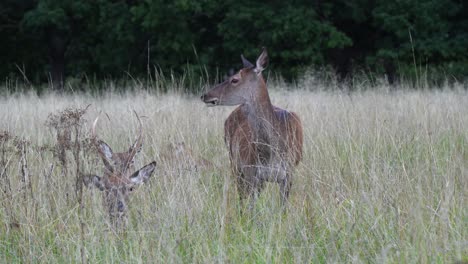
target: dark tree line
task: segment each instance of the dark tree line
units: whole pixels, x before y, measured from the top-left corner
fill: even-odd
[[[359,71],[369,72],[376,75],[385,74],[392,84],[403,74],[410,74],[418,67],[448,78],[465,79],[468,72],[468,3],[464,0],[355,0],[309,1],[301,0],[283,1],[277,0],[258,2],[243,0],[204,0],[200,1],[182,0],[13,0],[2,0],[0,4],[0,74],[1,80],[23,76],[33,83],[41,83],[51,80],[55,88],[61,89],[66,77],[82,78],[89,75],[98,78],[121,78],[126,72],[136,76],[145,76],[155,66],[162,71],[180,73],[188,67],[226,70],[239,64],[240,53],[252,58],[256,56],[262,46],[268,47],[273,68],[289,79],[293,79],[306,67],[332,66],[342,81]]]

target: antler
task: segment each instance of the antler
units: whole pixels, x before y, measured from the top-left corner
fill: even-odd
[[[138,121],[139,125],[139,132],[136,140],[134,144],[129,148],[128,152],[120,153],[113,153],[112,149],[104,142],[97,139],[96,128],[99,119],[99,115],[93,123],[92,130],[91,129],[92,140],[98,151],[105,165],[111,172],[114,171],[113,166],[114,162],[116,162],[117,162],[122,173],[128,170],[128,168],[132,165],[134,157],[140,150],[142,146],[143,136],[143,128],[142,123],[137,113],[134,111]]]
[[[91,134],[93,142],[96,143],[96,134],[95,130],[97,123],[99,119],[99,114],[95,120],[94,119],[93,125],[91,130]]]
[[[134,112],[139,124],[139,133],[137,138],[135,142],[130,149],[128,159],[125,168],[128,168],[131,164],[131,162],[136,154],[139,152],[142,146],[143,136],[143,128],[141,120],[138,115],[136,111],[132,111]]]
[[[94,122],[92,127],[91,132],[92,141],[98,151],[98,153],[101,157],[103,161],[105,166],[111,171],[113,171],[112,161],[109,158],[103,151],[102,147],[107,148],[108,148],[109,153],[111,156],[112,151],[108,145],[103,142],[99,140],[97,140],[96,129],[97,124],[99,119],[99,115],[98,115]]]

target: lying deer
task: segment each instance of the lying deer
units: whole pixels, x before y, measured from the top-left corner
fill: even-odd
[[[162,151],[160,155],[165,164],[166,164],[173,169],[180,170],[196,171],[201,170],[211,169],[214,167],[212,163],[204,158],[194,154],[191,148],[186,144],[182,141],[183,142],[172,142],[168,143]]]
[[[94,186],[103,191],[104,199],[104,203],[107,208],[110,218],[111,223],[114,228],[125,227],[127,220],[126,214],[128,207],[129,194],[133,191],[135,187],[146,182],[152,174],[156,165],[155,160],[139,170],[135,171],[134,166],[134,159],[137,153],[141,152],[142,144],[142,125],[138,115],[136,115],[139,123],[139,134],[134,144],[130,147],[128,151],[120,153],[114,153],[110,146],[103,141],[97,139],[96,132],[96,128],[99,118],[98,116],[94,122],[92,128],[92,140],[104,164],[104,171],[103,178],[95,175],[84,177],[85,185],[90,186]]]
[[[225,81],[216,86],[200,97],[208,106],[229,106],[240,105],[229,116],[225,122],[224,128],[225,132],[225,141],[229,150],[231,165],[237,177],[237,185],[241,202],[247,197],[251,197],[251,209],[255,203],[257,197],[262,190],[265,182],[275,182],[280,184],[281,199],[283,206],[288,199],[292,182],[292,174],[294,167],[302,160],[303,132],[301,121],[296,113],[287,111],[272,105],[262,71],[266,68],[268,61],[267,51],[263,49],[254,66],[241,55],[244,68]]]

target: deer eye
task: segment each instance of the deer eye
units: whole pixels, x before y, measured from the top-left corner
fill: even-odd
[[[239,82],[239,79],[233,78],[231,81],[232,84],[235,84]]]
[[[130,191],[128,192],[133,192],[134,191],[134,187],[130,187],[128,190]]]

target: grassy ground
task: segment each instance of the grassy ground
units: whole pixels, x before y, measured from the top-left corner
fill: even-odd
[[[240,214],[237,193],[229,168],[228,154],[223,141],[223,122],[233,107],[206,108],[198,98],[178,95],[158,95],[142,92],[123,94],[110,93],[97,98],[84,94],[63,96],[18,94],[0,98],[0,129],[9,133],[0,135],[0,263],[24,262],[43,263],[87,262],[150,263],[184,262],[277,263],[373,262],[378,263],[448,263],[468,260],[468,92],[464,90],[388,92],[384,90],[346,94],[337,92],[275,91],[271,93],[273,104],[298,112],[304,124],[305,136],[304,160],[296,170],[290,202],[286,214],[281,211],[278,185],[269,184],[262,194],[252,215]],[[144,146],[136,162],[137,168],[155,159],[159,165],[149,182],[134,192],[130,201],[129,224],[124,232],[112,232],[99,190],[83,189],[82,197],[76,183],[76,159],[82,172],[101,174],[103,167],[97,155],[86,147],[86,139],[93,119],[102,111],[98,132],[99,136],[118,152],[127,149],[135,137],[138,125],[131,110],[140,113],[144,126]],[[81,149],[77,160],[73,154],[76,133],[72,131],[68,146],[57,146],[56,131],[52,124],[63,110],[71,107],[70,113],[76,113],[90,104],[77,127]],[[179,155],[171,155],[171,144],[184,142],[187,151]],[[195,166],[202,158],[210,161],[210,166]]]

